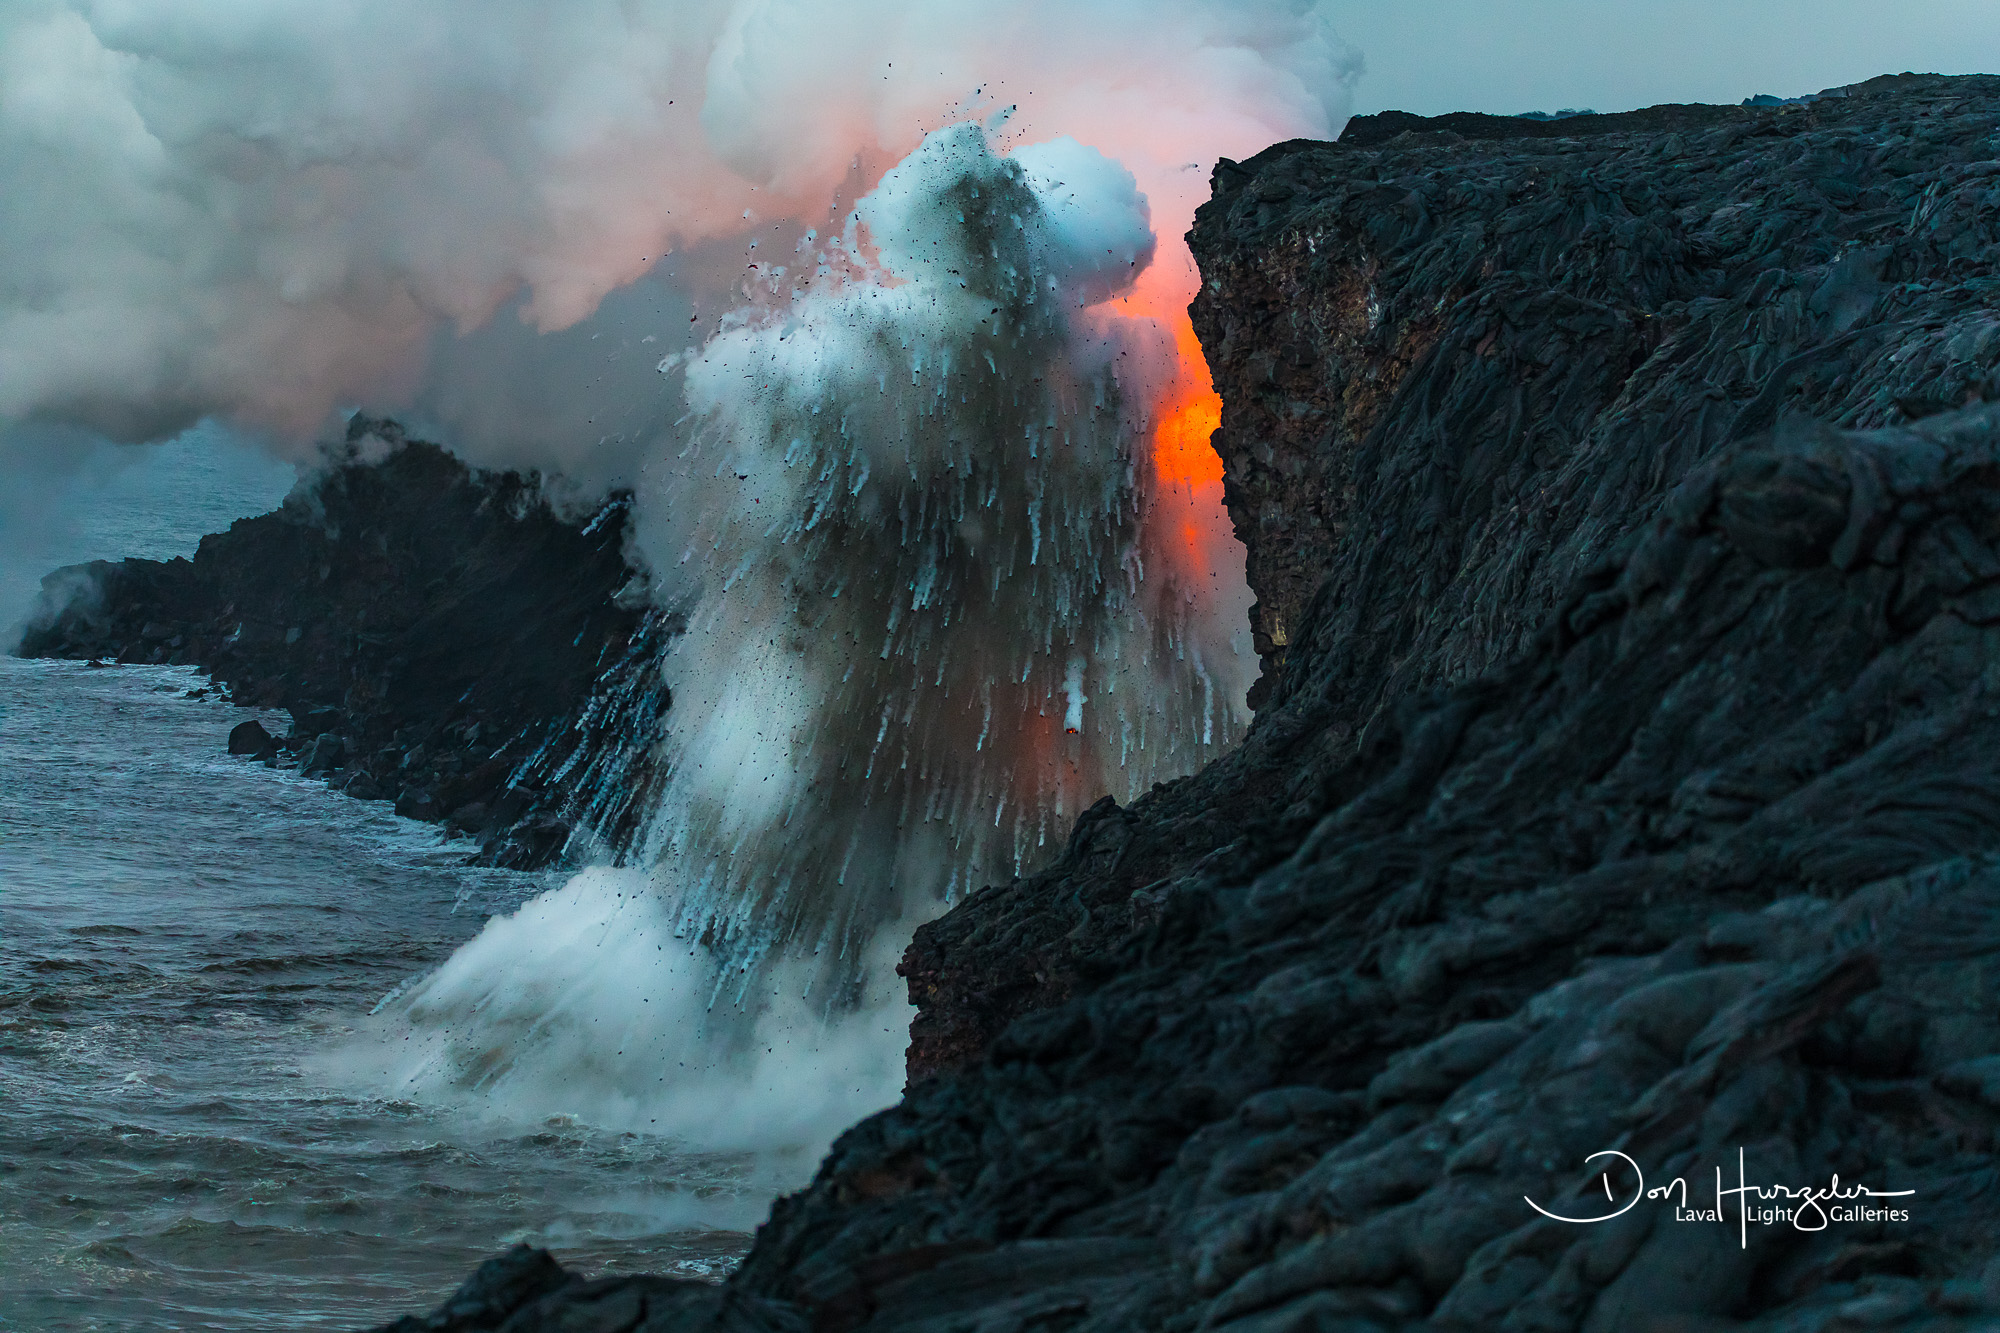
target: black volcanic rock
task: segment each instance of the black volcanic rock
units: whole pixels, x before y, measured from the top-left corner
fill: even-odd
[[[1754,440],[1695,470],[1621,547],[1586,573],[1514,666],[1410,703],[1321,790],[1293,788],[1283,816],[1240,822],[1223,851],[1116,899],[1103,885],[1119,845],[1160,845],[1148,805],[1093,821],[1041,910],[1091,943],[1066,1001],[1016,1018],[959,1070],[915,1081],[903,1105],[851,1131],[806,1196],[782,1203],[738,1280],[813,1308],[803,1273],[864,1267],[883,1251],[976,1241],[1003,1254],[1060,1240],[1157,1238],[1160,1257],[1089,1297],[1084,1328],[1534,1327],[1644,1329],[1755,1314],[1770,1328],[1845,1328],[1843,1311],[1879,1298],[1955,1327],[1991,1326],[2000,1298],[1978,1280],[2000,1248],[2000,1216],[1983,1201],[1999,1124],[1973,1072],[2000,1050],[2000,693],[1989,668],[2000,649],[2000,409],[1982,408],[1905,428],[1850,435],[1806,431]],[[1798,1229],[1700,1227],[1644,1203],[1620,1228],[1548,1222],[1523,1201],[1591,1216],[1595,1151],[1613,1148],[1708,1199],[1717,1167],[1734,1180],[1739,1147],[1751,1181],[1914,1190],[1906,1220]],[[992,889],[966,914],[1022,922]],[[1799,540],[1797,514],[1838,516]]]
[[[230,755],[263,758],[276,753],[275,741],[263,726],[253,719],[239,724],[230,731],[227,741],[227,750]]]
[[[1350,118],[1337,141],[1343,146],[1372,148],[1390,144],[1404,134],[1439,136],[1443,140],[1565,138],[1612,133],[1655,133],[1704,129],[1720,125],[1746,123],[1760,111],[1747,108],[1704,104],[1667,104],[1621,113],[1583,113],[1544,118],[1464,112],[1425,117],[1395,110]]]
[[[378,1333],[625,1333],[641,1328],[664,1333],[686,1328],[772,1330],[776,1333],[809,1333],[808,1326],[782,1307],[699,1281],[642,1276],[586,1281],[562,1268],[547,1251],[521,1244],[483,1264],[453,1296],[426,1317],[405,1317],[383,1327]]]
[[[1578,117],[1505,138],[1405,127],[1380,142],[1284,146],[1219,171],[1193,237],[1205,284],[1194,315],[1226,406],[1217,443],[1250,565],[1265,672],[1257,724],[1238,751],[1131,806],[1095,805],[1049,872],[979,892],[918,934],[904,965],[919,1007],[905,1101],[844,1134],[807,1190],[781,1201],[722,1296],[662,1292],[622,1324],[575,1303],[573,1329],[1344,1330],[1988,1329],[2000,1324],[2000,1110],[2000,637],[2000,404],[2000,116],[2000,79],[1903,77],[1780,108],[1729,108],[1706,124]],[[1750,1185],[1903,1191],[1824,1224],[1735,1224],[1738,1170]],[[563,1291],[542,1298],[530,1327],[555,1326]],[[1675,1201],[1728,1220],[1679,1220]]]
[[[199,665],[241,703],[286,708],[295,722],[276,744],[311,772],[398,802],[398,812],[433,821],[473,803],[508,803],[512,819],[483,828],[487,860],[529,868],[559,856],[573,823],[590,823],[615,844],[651,790],[650,747],[643,743],[669,701],[652,667],[673,628],[643,596],[644,580],[626,554],[626,501],[617,498],[583,522],[568,521],[544,501],[535,478],[471,471],[435,445],[407,440],[393,423],[356,416],[342,457],[290,495],[282,508],[203,539],[193,560],[100,562],[57,571],[44,581],[44,599],[18,650],[20,655]]]
[[[575,1284],[578,1280],[561,1267],[547,1251],[519,1243],[514,1248],[483,1263],[452,1297],[427,1318],[406,1317],[388,1326],[384,1333],[488,1333],[505,1323],[512,1314],[546,1296]]]
[[[1221,447],[1236,527],[1250,548],[1259,651],[1280,668],[1316,593],[1329,602],[1319,630],[1340,637],[1334,701],[1355,735],[1397,698],[1488,669],[1518,652],[1577,576],[1703,456],[1798,413],[1844,426],[1891,425],[1985,397],[2000,353],[1991,316],[1995,172],[1990,134],[1992,79],[1881,79],[1799,107],[1717,109],[1727,120],[1700,132],[1592,133],[1652,112],[1540,122],[1500,118],[1537,137],[1460,141],[1421,135],[1379,147],[1285,144],[1243,164],[1224,163],[1191,237],[1208,281],[1192,309],[1225,400]],[[1265,688],[1283,698],[1287,676],[1273,669]]]
[[[1225,406],[1218,437],[1230,514],[1247,550],[1255,644],[1267,668],[1252,696],[1259,722],[1238,752],[1128,810],[1100,809],[1082,819],[1065,863],[1006,893],[986,894],[920,931],[904,966],[918,1007],[911,1069],[920,1074],[976,1056],[1015,1015],[1068,998],[1103,965],[1096,925],[1123,919],[1125,896],[1169,880],[1301,801],[1337,795],[1366,743],[1380,744],[1415,698],[1512,661],[1577,583],[1699,461],[1794,414],[1848,426],[1888,425],[2000,393],[2000,324],[1993,315],[2000,169],[1992,139],[2000,79],[1894,76],[1779,108],[1712,108],[1714,124],[1696,134],[1683,107],[1547,121],[1487,116],[1487,139],[1402,125],[1386,143],[1357,123],[1339,144],[1288,142],[1241,164],[1223,161],[1190,238],[1205,278],[1192,312]],[[1251,854],[1286,844],[1259,836]]]

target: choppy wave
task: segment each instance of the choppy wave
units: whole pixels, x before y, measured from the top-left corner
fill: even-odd
[[[239,710],[182,697],[196,678],[173,667],[106,670],[0,658],[0,966],[0,1206],[0,1325],[33,1329],[358,1328],[434,1302],[484,1256],[519,1239],[546,1245],[582,1269],[718,1277],[733,1265],[770,1196],[753,1154],[697,1150],[669,1135],[548,1114],[502,1122],[328,1067],[327,1053],[369,1039],[369,1010],[549,885],[540,877],[468,869],[437,833],[288,774],[225,757],[222,743]]]

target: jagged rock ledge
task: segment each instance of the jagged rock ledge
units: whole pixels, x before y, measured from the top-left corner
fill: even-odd
[[[203,539],[193,559],[98,561],[51,573],[17,651],[21,656],[196,665],[241,703],[289,710],[291,730],[268,741],[248,728],[229,748],[260,760],[293,763],[357,798],[393,801],[398,812],[476,840],[485,863],[531,869],[555,861],[578,832],[616,843],[652,789],[650,733],[670,701],[653,668],[674,626],[652,607],[626,551],[627,502],[619,496],[579,523],[562,517],[543,499],[535,477],[471,471],[437,446],[407,439],[393,422],[353,417],[340,456],[296,490],[280,509]]]
[[[576,1279],[526,1253],[494,1260],[458,1301],[399,1330],[1320,1330],[1988,1329],[2000,1322],[2000,1227],[1991,1160],[2000,1132],[2000,490],[2000,212],[2000,79],[1905,77],[1666,127],[1580,116],[1506,138],[1410,127],[1221,164],[1193,237],[1205,284],[1194,314],[1226,405],[1218,445],[1250,563],[1265,670],[1257,725],[1235,754],[1127,808],[1094,806],[1049,872],[977,894],[919,934],[904,965],[921,1008],[904,1103],[849,1130],[807,1190],[779,1202],[742,1267],[722,1288]],[[1913,1191],[1822,1227],[1745,1224],[1710,1181],[1739,1178],[1752,1184]],[[1595,1152],[1611,1148],[1732,1223],[1686,1221]]]

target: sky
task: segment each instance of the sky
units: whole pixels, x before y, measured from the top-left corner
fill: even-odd
[[[1759,92],[1790,96],[1901,71],[2000,71],[2000,0],[1885,5],[1880,0],[1656,0],[1648,5],[1607,0],[1326,0],[1319,12],[1358,60],[1359,74],[1346,83],[1350,108],[1360,114],[1390,109],[1437,115],[1454,109],[1506,113],[1580,106],[1609,112],[1668,101],[1736,102]],[[0,632],[23,611],[41,571],[90,556],[189,553],[200,532],[275,503],[292,476],[290,467],[268,462],[252,445],[253,433],[212,422],[188,432],[181,418],[163,432],[179,443],[116,446],[82,432],[0,421]],[[685,331],[684,298],[621,274],[595,276],[584,294],[609,286],[602,311],[584,322],[546,334],[515,317],[518,299],[482,324],[477,317],[482,296],[463,300],[456,328],[449,319],[428,340],[431,366],[451,368],[449,387],[432,401],[438,413],[478,427],[480,421],[530,423],[530,435],[556,416],[591,418],[605,386],[601,371],[583,372],[593,340],[611,336],[637,347],[656,317]],[[282,50],[267,18],[261,28],[230,5],[198,5],[208,26],[190,30],[225,48],[214,58],[239,62]],[[55,106],[48,70],[0,40],[0,150],[9,118],[37,101]],[[143,0],[0,0],[0,23],[64,8],[93,16],[105,32],[133,29],[143,12],[173,13]],[[47,275],[28,273],[28,242],[0,241],[0,307]],[[325,67],[365,95],[365,77],[344,64],[356,51],[369,52],[327,19]],[[504,27],[482,33],[493,69],[501,71],[466,96],[492,97],[494,88],[529,86],[523,72],[503,64]],[[50,212],[58,238],[105,210],[126,206],[113,192]],[[413,29],[415,42],[455,51],[449,19],[455,0],[418,3],[440,21]],[[545,152],[551,121],[523,122],[522,138],[508,150],[523,172]],[[460,240],[442,219],[442,235],[396,233],[398,246],[448,256]],[[292,97],[292,67],[275,58],[258,95]],[[0,200],[0,220],[37,205],[12,169],[14,200]],[[330,104],[345,122],[370,129],[373,102]],[[0,354],[0,401],[23,369]],[[525,357],[553,368],[539,383],[516,374]],[[591,117],[624,114],[609,93],[586,109]],[[532,263],[555,262],[511,233],[500,244],[529,252]],[[121,336],[116,318],[90,335],[109,348]],[[951,6],[975,31],[980,11],[964,0]],[[455,260],[436,261],[440,281],[461,281]],[[752,87],[742,93],[747,116],[769,101]],[[500,222],[525,234],[535,223],[503,214]],[[1109,15],[1121,0],[1076,0]],[[482,278],[467,283],[474,294],[502,290]],[[1305,0],[1258,0],[1270,13]],[[576,59],[605,59],[603,51],[579,46]],[[622,179],[616,163],[592,179]],[[1023,22],[1034,0],[1013,0]],[[106,121],[106,143],[127,131]],[[728,135],[704,115],[703,133]],[[196,121],[213,109],[188,101]],[[243,26],[240,42],[227,39],[231,23]],[[152,206],[134,204],[135,216],[152,216]],[[714,7],[748,0],[698,0]]]
[[[1569,107],[1616,111],[1669,102],[1739,102],[1758,93],[1792,96],[1903,71],[1947,73],[2000,72],[2000,5],[1988,0],[1925,0],[1924,4],[1856,0],[1599,0],[1351,0],[1333,7],[1335,29],[1364,56],[1365,71],[1354,87],[1354,110],[1362,115],[1392,108],[1429,116],[1462,109],[1504,114]]]

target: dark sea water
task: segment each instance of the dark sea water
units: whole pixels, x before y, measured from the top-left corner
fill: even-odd
[[[191,670],[0,660],[0,1328],[29,1330],[357,1328],[435,1303],[481,1258],[520,1239],[547,1246],[578,1269],[720,1276],[734,1263],[763,1204],[735,1158],[687,1152],[665,1138],[592,1129],[565,1116],[523,1125],[405,1101],[333,1059],[385,997],[439,964],[487,920],[551,886],[543,877],[469,868],[434,829],[223,752],[228,728],[253,713],[185,694],[203,683]]]

